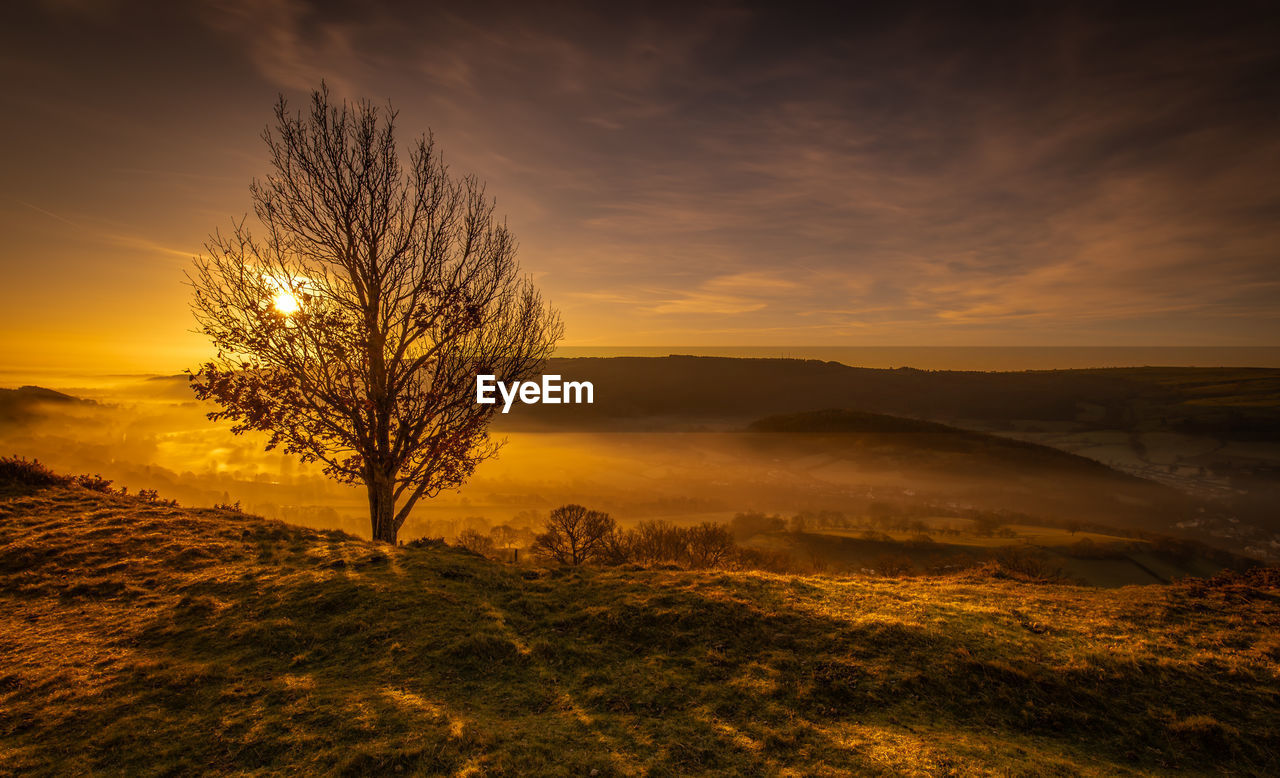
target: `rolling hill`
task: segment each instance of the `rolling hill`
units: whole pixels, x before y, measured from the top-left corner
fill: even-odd
[[[747,419],[835,407],[940,420],[957,419],[1000,421],[1078,422],[1126,428],[1147,425],[1171,428],[1184,424],[1206,434],[1251,440],[1280,441],[1280,368],[1133,368],[996,372],[864,368],[817,360],[674,356],[664,357],[554,358],[543,372],[562,374],[566,379],[592,381],[597,399],[593,406],[531,406],[500,421],[508,425],[554,424],[585,427],[611,422],[650,428],[679,419],[733,418]]]
[[[917,494],[904,502],[920,504],[923,490],[934,490],[933,505],[957,502],[989,510],[1020,511],[1060,522],[1072,520],[1166,532],[1176,521],[1194,517],[1199,504],[1171,488],[1117,471],[1094,460],[1036,444],[917,419],[838,409],[770,416],[750,423],[740,435],[747,447],[776,462],[803,463],[804,469],[828,482],[851,481],[856,471],[896,471]]]
[[[505,567],[438,543],[391,547],[217,509],[194,510],[70,485],[39,485],[20,479],[0,487],[0,772],[42,775],[285,772],[527,775],[822,774],[1161,774],[1172,770],[1272,774],[1280,770],[1280,580],[1273,570],[1167,586],[1105,590],[1034,584],[982,574],[906,580],[635,569],[550,569]]]
[[[889,456],[892,448],[903,449],[916,459],[940,455],[964,454],[973,458],[972,466],[1016,463],[1019,468],[1041,468],[1067,474],[1085,473],[1110,478],[1133,486],[1142,480],[1126,475],[1093,460],[1037,444],[918,419],[843,409],[826,409],[819,411],[775,415],[753,421],[745,428],[748,433],[767,433],[779,440],[793,440],[807,445],[856,441]]]
[[[0,426],[28,422],[40,416],[48,406],[61,407],[91,404],[92,402],[50,389],[36,386],[23,386],[16,389],[0,388]]]

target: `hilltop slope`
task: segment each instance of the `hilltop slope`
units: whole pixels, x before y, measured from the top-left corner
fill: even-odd
[[[504,567],[444,546],[394,548],[219,510],[186,510],[64,485],[35,490],[10,487],[0,498],[0,771],[42,774],[280,771],[525,774],[964,773],[1005,772],[1158,773],[1173,769],[1277,773],[1280,731],[1280,583],[1271,571],[1216,581],[1107,591],[979,579],[795,579],[765,574],[624,570],[542,571]]]

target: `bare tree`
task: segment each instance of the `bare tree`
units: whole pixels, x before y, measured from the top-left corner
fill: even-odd
[[[458,545],[474,553],[491,558],[496,555],[496,546],[491,537],[474,529],[464,529],[457,536]]]
[[[615,526],[601,541],[594,558],[605,565],[620,565],[634,561],[634,543],[636,535],[634,531],[627,531]]]
[[[678,563],[686,563],[688,556],[688,534],[686,530],[663,520],[642,521],[636,526],[631,546],[633,555],[637,561],[648,564],[663,562]]]
[[[579,565],[591,560],[597,555],[616,528],[615,522],[608,514],[590,510],[580,505],[570,504],[558,508],[551,512],[544,532],[536,536],[533,547],[535,551],[562,564]]]
[[[697,568],[715,568],[727,565],[732,558],[737,548],[730,530],[723,524],[706,522],[686,530],[687,550],[690,566]]]
[[[508,525],[503,524],[492,527],[490,531],[490,537],[496,547],[507,550],[518,545],[520,541],[520,531]]]
[[[494,216],[495,204],[475,177],[453,178],[429,134],[414,141],[403,158],[394,138],[396,112],[363,102],[335,104],[324,85],[312,95],[309,112],[290,113],[282,96],[275,108],[275,126],[264,131],[273,171],[249,187],[260,234],[252,234],[244,219],[210,238],[189,277],[194,290],[193,310],[201,330],[212,340],[218,355],[190,376],[197,396],[222,405],[210,418],[233,420],[236,434],[255,429],[269,433],[268,449],[280,447],[307,462],[321,462],[330,478],[366,485],[373,538],[391,543],[418,500],[464,484],[479,463],[498,452],[486,431],[496,406],[474,403],[474,375],[488,372],[507,382],[533,376],[563,333],[559,317],[518,268],[515,236]]]

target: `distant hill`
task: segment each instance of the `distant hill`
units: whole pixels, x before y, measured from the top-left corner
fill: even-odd
[[[59,405],[93,404],[92,402],[53,390],[36,386],[23,386],[17,389],[8,389],[0,388],[0,424],[24,422],[41,415],[42,407],[50,404]]]
[[[1198,368],[1164,367],[1053,370],[1001,372],[863,368],[816,360],[673,356],[552,358],[542,372],[594,383],[594,405],[517,405],[510,414],[497,416],[498,428],[598,429],[602,427],[657,430],[708,419],[750,420],[770,415],[838,408],[922,418],[997,422],[1017,420],[1083,422],[1100,428],[1129,429],[1147,427],[1236,440],[1280,442],[1280,368]],[[186,375],[152,378],[154,386],[184,397],[189,393]]]
[[[603,425],[655,429],[693,419],[725,418],[745,420],[769,415],[839,408],[933,419],[1072,421],[1087,420],[1098,426],[1125,429],[1147,423],[1174,430],[1180,425],[1199,434],[1280,442],[1280,370],[1267,368],[1138,368],[1004,372],[931,371],[909,369],[870,369],[813,360],[671,356],[663,358],[637,357],[551,359],[544,372],[594,382],[596,402],[591,406],[544,405],[519,407],[497,422],[508,429],[545,425],[561,428],[597,428]]]
[[[601,775],[664,774],[1163,774],[1170,771],[1272,775],[1280,772],[1280,701],[1274,689],[1280,666],[1280,580],[1272,570],[1171,586],[1098,590],[976,576],[920,579],[789,577],[756,573],[629,570],[550,570],[502,566],[445,546],[393,548],[226,511],[189,510],[71,487],[6,484],[0,494],[0,773],[28,775],[234,773]]]

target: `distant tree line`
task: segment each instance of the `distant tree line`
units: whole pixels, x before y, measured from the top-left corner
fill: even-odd
[[[694,526],[682,527],[663,520],[642,521],[632,529],[621,528],[610,515],[578,505],[566,505],[551,512],[543,531],[535,536],[532,551],[547,560],[569,565],[595,564],[608,565],[638,564],[643,565],[670,565],[693,569],[774,569],[786,567],[785,556],[739,547],[730,526],[720,523],[705,522]]]
[[[895,577],[965,573],[1030,581],[1060,581],[1068,579],[1057,558],[1041,549],[1013,543],[982,554],[958,553],[932,536],[957,534],[1017,538],[1020,534],[1004,523],[1056,524],[1074,535],[1086,528],[1148,541],[1147,549],[1172,560],[1210,553],[1204,545],[1136,531],[1122,532],[1072,520],[1048,521],[1014,513],[955,509],[964,516],[933,514],[932,522],[887,503],[874,503],[867,515],[851,517],[835,510],[805,510],[788,517],[756,511],[738,513],[727,523],[706,522],[683,527],[664,520],[646,520],[626,529],[607,513],[571,503],[544,514],[524,510],[508,523],[491,527],[481,516],[431,524],[435,527],[456,529],[456,544],[496,560],[513,561],[530,557],[562,566],[634,566],[692,569],[754,570],[781,573],[856,573]],[[1061,556],[1083,559],[1121,558],[1135,546],[1098,543],[1086,537],[1057,550]],[[821,548],[824,542],[840,541],[840,537],[877,544],[882,550],[855,564],[837,562]],[[937,522],[938,518],[967,519],[971,524],[963,529]],[[767,535],[790,537],[779,549],[775,541],[752,542],[754,537]],[[836,538],[819,539],[833,529],[843,530]],[[1224,564],[1230,564],[1229,554],[1221,554]],[[896,537],[875,527],[899,533]]]

